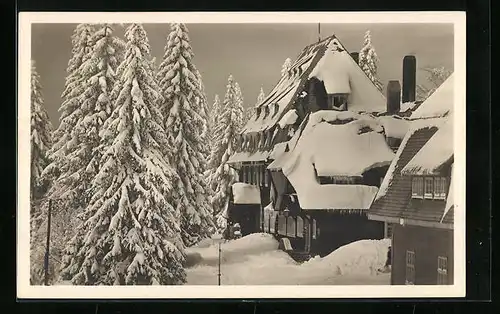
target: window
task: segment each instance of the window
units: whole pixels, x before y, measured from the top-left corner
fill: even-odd
[[[415,283],[415,252],[411,251],[406,251],[406,275],[405,284],[408,285],[414,285]]]
[[[447,182],[446,178],[442,177],[437,177],[435,178],[434,179],[434,199],[445,199],[446,197],[446,190]]]
[[[412,180],[412,197],[415,198],[423,198],[423,177],[414,177]]]
[[[440,285],[447,285],[448,283],[447,263],[447,257],[438,256],[438,260],[437,279],[437,284]]]
[[[316,236],[317,234],[317,230],[316,221],[314,218],[312,221],[312,238],[314,239],[318,238]]]
[[[264,222],[264,230],[262,231],[266,232],[269,232],[270,216],[269,214],[265,214],[263,218]]]
[[[264,169],[264,186],[267,187],[270,185],[269,182],[269,173],[266,169],[265,167]]]
[[[412,180],[412,198],[418,198],[433,199],[442,200],[446,198],[447,180],[445,177],[414,177]]]
[[[287,219],[287,232],[286,232],[288,237],[295,237],[296,235],[296,226],[294,217],[289,216]]]
[[[275,231],[276,215],[276,213],[272,213],[271,215],[270,213],[270,225],[269,227],[270,233],[274,233]]]
[[[347,110],[348,94],[329,94],[328,97],[328,104],[330,109],[343,110]]]
[[[303,238],[303,234],[304,228],[303,219],[301,217],[297,217],[296,225],[297,231],[297,237],[302,238]]]
[[[434,186],[433,185],[433,181],[434,181],[432,177],[425,177],[424,196],[425,199],[432,199],[433,195]]]
[[[255,166],[256,178],[255,185],[260,186],[261,178],[261,167],[258,165]]]
[[[286,235],[286,229],[287,221],[285,216],[281,215],[279,215],[278,218],[278,234],[282,235]]]
[[[252,165],[252,183],[253,185],[257,185],[257,177],[258,173],[257,169],[255,165]]]
[[[242,175],[241,182],[247,183],[246,182],[247,176],[246,172],[247,172],[246,166],[242,166],[242,170],[241,171]]]
[[[385,225],[385,230],[384,235],[385,233],[385,238],[391,239],[392,238],[393,228],[393,224],[389,223],[386,222]]]

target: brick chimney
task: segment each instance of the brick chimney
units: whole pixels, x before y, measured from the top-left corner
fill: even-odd
[[[350,54],[352,58],[353,58],[357,65],[359,62],[359,53],[357,52],[351,52]]]
[[[392,80],[388,82],[386,94],[387,106],[387,113],[390,114],[394,114],[399,112],[400,111],[401,99],[401,86],[398,80]]]
[[[403,60],[403,78],[402,85],[403,83],[402,92],[402,103],[409,102],[414,102],[416,98],[416,57],[412,55],[406,55]]]

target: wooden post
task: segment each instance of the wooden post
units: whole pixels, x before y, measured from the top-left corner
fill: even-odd
[[[48,283],[48,272],[49,262],[50,242],[50,234],[51,222],[51,218],[52,200],[49,200],[48,209],[47,233],[46,244],[46,250],[44,258],[44,283],[47,287]]]
[[[221,243],[219,240],[218,247],[218,253],[219,251],[218,260],[218,284],[220,287],[221,283]]]

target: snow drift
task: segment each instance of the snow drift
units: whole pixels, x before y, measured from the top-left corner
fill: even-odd
[[[383,267],[386,261],[388,247],[391,240],[363,240],[351,243],[336,250],[323,258],[318,257],[299,265],[285,252],[278,250],[278,243],[270,234],[252,234],[237,240],[230,241],[222,244],[221,285],[313,285],[384,284],[389,285],[389,274],[380,274],[376,271]],[[203,262],[197,266],[187,269],[188,285],[217,285],[218,259],[217,245],[215,244],[208,248],[202,249],[196,249],[203,256]]]

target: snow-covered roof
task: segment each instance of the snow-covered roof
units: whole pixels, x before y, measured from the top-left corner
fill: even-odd
[[[377,200],[385,196],[392,182],[396,168],[401,158],[402,153],[404,150],[409,140],[413,135],[416,131],[426,128],[441,127],[446,120],[443,118],[431,118],[429,119],[425,119],[413,120],[409,121],[408,131],[404,137],[396,153],[382,182],[375,200]]]
[[[243,162],[256,162],[265,161],[269,157],[270,153],[269,151],[265,151],[247,152],[243,151],[241,152],[237,152],[230,156],[226,163],[231,164]]]
[[[336,37],[332,36],[318,43],[306,47],[298,57],[296,61],[292,64],[289,72],[281,77],[277,84],[264,100],[264,101],[256,106],[261,108],[260,114],[254,113],[245,126],[242,131],[243,133],[250,132],[256,132],[265,130],[275,125],[281,118],[285,112],[287,107],[291,104],[296,95],[300,86],[305,83],[309,72],[323,54],[326,49],[327,44]],[[269,112],[266,116],[266,106]]]
[[[376,112],[382,112],[386,110],[386,100],[384,96],[356,63],[347,51],[342,46],[340,51],[337,42],[333,41],[329,45],[327,51],[317,64],[309,76],[310,78],[315,77],[322,81],[328,94],[332,94],[341,93],[350,94],[348,109],[351,111]]]
[[[339,209],[368,209],[378,190],[378,188],[373,186],[359,185],[349,185],[331,184],[325,185],[313,184],[303,190],[297,191],[300,207],[304,210],[316,210]]]
[[[233,184],[232,188],[233,194],[233,204],[260,204],[260,191],[257,186],[245,183],[238,182]]]
[[[400,146],[383,180],[375,200],[377,200],[385,196],[392,182],[394,176],[394,172],[399,162],[401,155],[407,144],[408,140],[412,137],[415,132],[424,128],[430,128],[435,127],[439,130],[447,120],[453,120],[452,110],[454,106],[453,99],[454,101],[453,92],[454,88],[453,77],[452,73],[445,82],[426,100],[414,111],[410,117],[411,122],[409,126],[408,131],[404,137]],[[453,141],[453,135],[447,135],[451,137],[443,142],[443,139],[436,141],[443,145],[452,145]],[[432,159],[428,162],[434,162]],[[445,131],[443,135],[447,132]]]
[[[281,129],[288,125],[293,125],[297,120],[298,116],[295,109],[294,110],[290,110],[287,112],[285,114],[278,123]]]
[[[241,133],[258,132],[271,128],[278,123],[291,106],[309,78],[315,77],[323,81],[328,92],[334,93],[347,92],[351,93],[348,109],[353,111],[374,112],[381,112],[386,110],[386,101],[384,96],[377,88],[356,63],[335,36],[330,36],[319,42],[306,47],[292,65],[288,75],[282,76],[277,84],[265,99],[257,107],[261,107],[260,114],[254,113],[243,129]]]
[[[310,167],[315,170],[318,176],[335,176],[340,175],[357,176],[372,168],[389,165],[395,155],[386,143],[382,127],[372,116],[345,111],[319,111],[310,115],[309,120],[296,145],[291,151],[288,160],[283,164],[282,169],[285,175],[289,176],[292,172],[310,171]],[[346,123],[339,124],[341,120]]]
[[[373,116],[347,111],[329,111],[317,111],[309,115],[302,132],[297,132],[288,143],[289,152],[283,154],[269,165],[267,169],[281,169],[296,191],[301,209],[368,209],[379,188],[370,186],[356,185],[319,184],[316,176],[335,176],[339,175],[356,176],[362,175],[366,170],[390,164],[394,154],[385,141],[382,127]]]
[[[414,109],[419,106],[419,103],[415,102],[406,102],[401,104],[399,112],[404,113]]]
[[[281,142],[283,143],[279,143],[275,144],[275,145],[269,156],[269,158],[274,160],[278,159],[281,155],[285,153],[286,148],[288,144],[288,142]]]
[[[402,118],[398,116],[381,116],[376,119],[381,123],[384,128],[386,136],[393,138],[403,139],[409,129],[410,122],[406,119]]]
[[[454,74],[452,73],[432,95],[428,98],[414,111],[410,117],[410,119],[420,119],[437,117],[441,117],[447,115],[453,109],[454,105]]]
[[[449,116],[440,128],[400,172],[404,175],[431,175],[436,173],[442,165],[452,160],[454,152],[453,137],[453,117]]]

